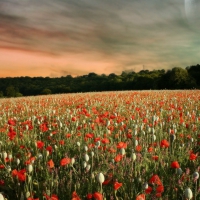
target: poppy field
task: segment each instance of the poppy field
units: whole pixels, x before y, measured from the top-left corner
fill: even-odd
[[[179,91],[137,91],[82,93],[0,99],[0,200],[86,200],[152,200],[156,199],[165,200],[200,200],[200,186],[199,182],[200,164],[200,90],[181,90]]]

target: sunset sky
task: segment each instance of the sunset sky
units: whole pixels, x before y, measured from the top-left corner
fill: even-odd
[[[169,69],[175,67],[185,67],[198,64],[200,63],[200,4],[198,0],[87,0],[0,0],[0,77],[30,76],[57,77],[69,75],[75,76],[87,74],[93,72],[100,74],[108,74],[112,73],[121,74],[122,71],[128,70],[139,71],[143,69],[153,70],[154,69]]]

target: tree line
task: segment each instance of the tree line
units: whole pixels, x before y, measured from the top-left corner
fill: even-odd
[[[87,75],[72,77],[71,75],[63,76],[58,78],[42,77],[13,77],[15,78],[8,77],[4,78],[0,78],[0,97],[18,97],[22,96],[43,95],[49,94],[70,93],[82,92],[105,91],[134,90],[159,90],[168,89],[172,90],[177,89],[200,89],[200,64],[184,68],[176,67],[169,70],[142,70],[138,72],[130,71],[128,72],[124,71],[119,75],[112,73],[108,75],[103,74],[99,75],[95,73],[90,73]]]

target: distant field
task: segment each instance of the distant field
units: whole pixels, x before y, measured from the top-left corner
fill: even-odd
[[[125,200],[147,200],[158,199],[167,200],[200,199],[199,173],[200,169],[200,90],[164,91],[135,91],[115,92],[83,93],[27,97],[0,99],[0,200],[5,199],[11,200],[16,199],[36,200],[40,199],[55,200],[77,200],[92,199],[102,200],[106,199]]]

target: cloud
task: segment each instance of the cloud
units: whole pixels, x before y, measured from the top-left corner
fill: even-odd
[[[104,67],[104,70],[108,69],[112,69],[116,72],[132,68],[139,68],[144,65],[150,68],[163,66],[184,65],[198,61],[200,49],[198,37],[200,29],[199,22],[199,17],[198,12],[189,18],[185,13],[185,9],[184,0],[167,0],[163,1],[157,0],[127,0],[123,1],[119,0],[80,0],[76,1],[72,0],[47,0],[8,0],[10,1],[3,0],[0,4],[0,49],[15,50],[47,55],[47,56],[62,58],[67,55],[77,55],[77,59],[87,58],[90,63],[95,62],[109,63],[113,62],[113,65],[109,64],[109,67]],[[65,74],[65,70],[58,72],[50,72],[51,77],[56,74]],[[78,68],[76,74],[83,73],[88,70]],[[195,10],[200,8],[197,2]],[[71,65],[66,64],[65,68],[69,68]],[[67,69],[66,73],[71,71]],[[78,64],[79,68],[82,65]]]

